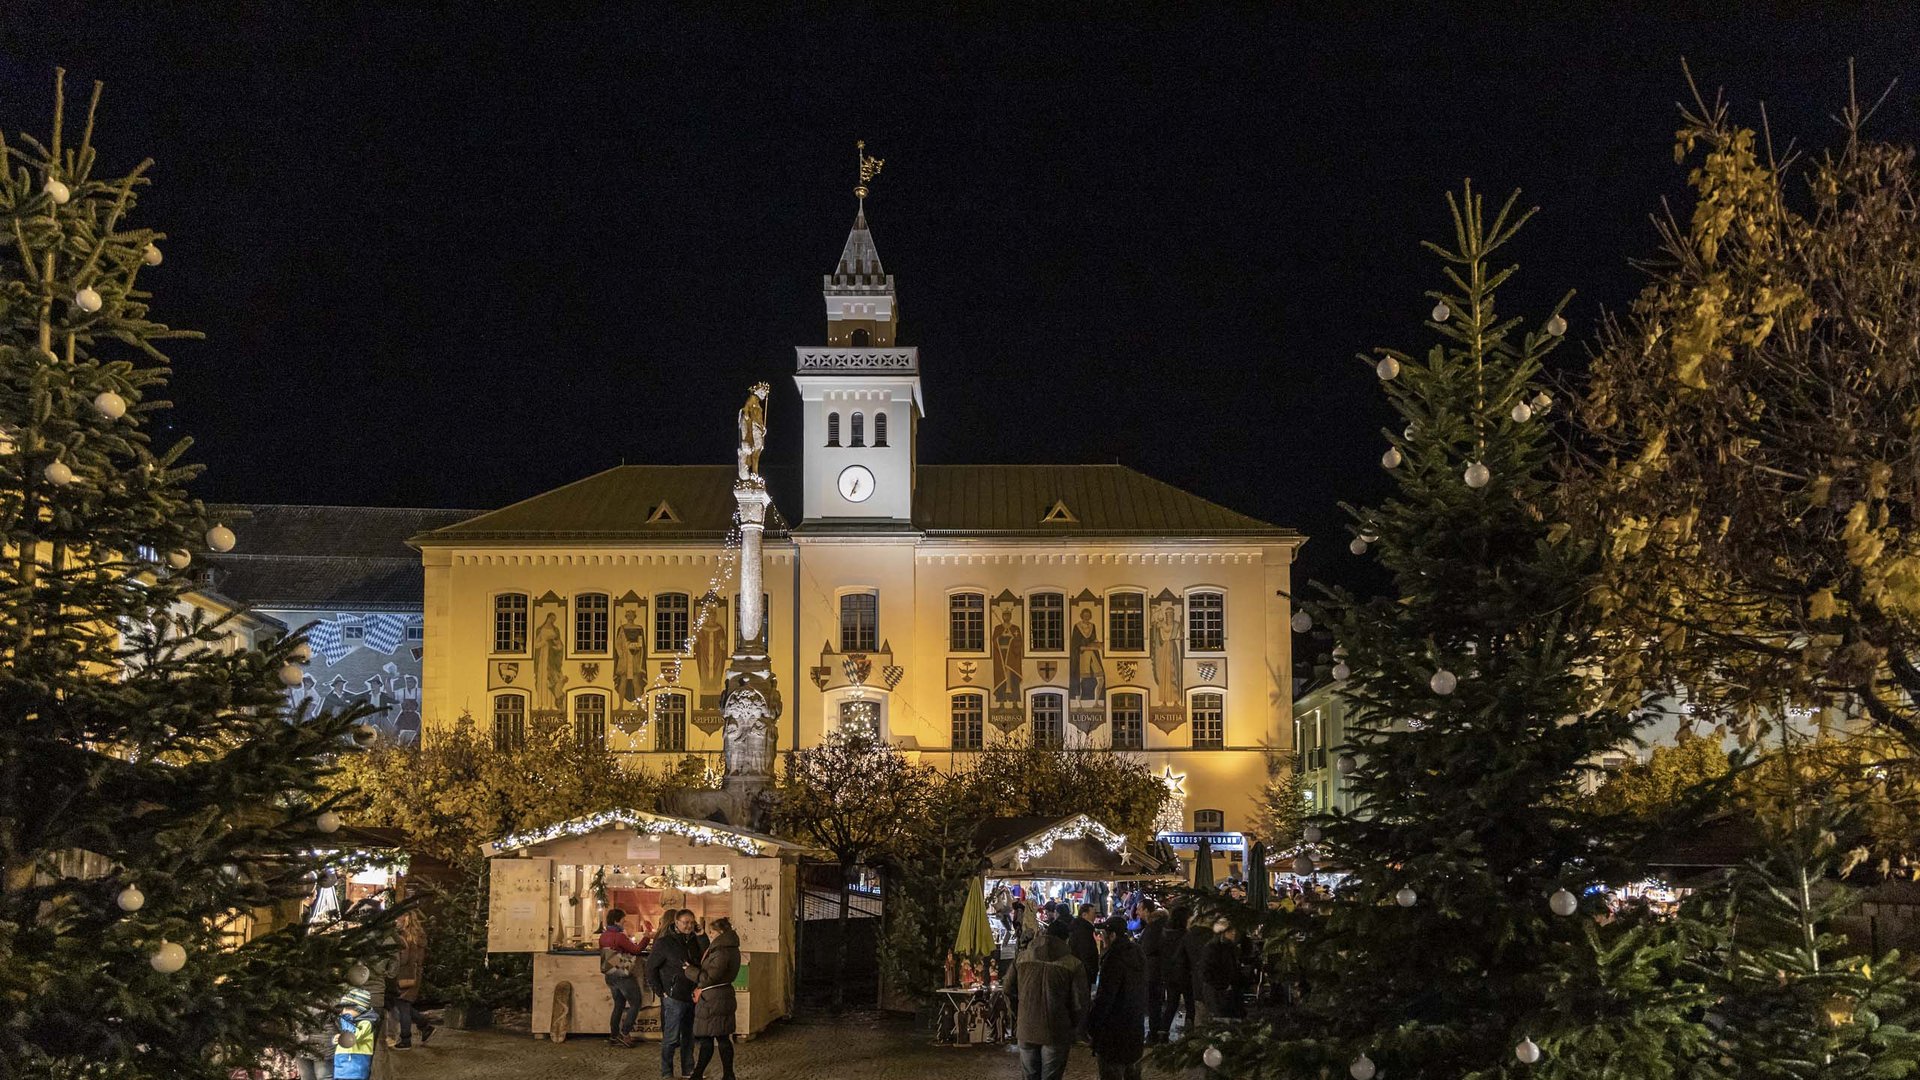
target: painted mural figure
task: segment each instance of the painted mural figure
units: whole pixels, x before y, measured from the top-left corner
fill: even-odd
[[[1150,655],[1156,687],[1156,705],[1178,707],[1181,703],[1181,683],[1184,645],[1176,603],[1156,604],[1149,639]]]
[[[554,611],[548,611],[534,633],[532,644],[532,656],[535,673],[535,682],[539,695],[538,710],[561,711],[566,679],[563,669],[564,652],[563,637]]]
[[[992,655],[994,682],[993,698],[996,704],[1018,708],[1021,703],[1025,642],[1023,630],[1015,620],[1013,607],[1009,605],[1000,608],[1000,622],[994,627],[992,641]]]
[[[418,742],[421,729],[421,693],[418,679],[412,674],[402,675],[401,688],[398,697],[398,712],[395,723],[395,735],[401,745],[409,745]]]
[[[1070,633],[1070,683],[1072,700],[1100,702],[1104,696],[1106,681],[1102,649],[1097,625],[1094,620],[1092,606],[1082,606]]]
[[[716,598],[702,601],[704,612],[694,635],[693,650],[702,688],[706,693],[717,693],[721,690],[726,666],[730,653],[726,637],[722,602]]]
[[[645,650],[646,627],[638,621],[636,610],[628,607],[623,613],[622,621],[614,630],[613,678],[616,694],[623,702],[637,702],[643,697],[646,683]]]

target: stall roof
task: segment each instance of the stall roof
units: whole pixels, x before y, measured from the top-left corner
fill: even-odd
[[[748,855],[758,856],[781,851],[807,851],[806,846],[755,832],[641,810],[617,808],[524,831],[481,845],[482,853],[490,857],[509,853],[552,841],[622,827],[646,834],[679,836],[697,842],[729,847]]]
[[[1126,837],[1083,813],[1061,818],[1023,817],[988,820],[976,828],[975,839],[984,852],[985,869],[991,876],[1086,880],[1130,879],[1157,876],[1167,870],[1151,851],[1145,855],[1129,848]],[[1068,851],[1055,854],[1062,845],[1071,845]]]

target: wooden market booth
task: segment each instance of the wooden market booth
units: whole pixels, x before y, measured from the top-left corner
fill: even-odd
[[[1143,851],[1131,846],[1126,836],[1081,813],[1058,819],[1027,817],[999,819],[983,822],[975,837],[984,852],[982,871],[991,887],[997,883],[1019,883],[1033,888],[1048,883],[1098,884],[1104,886],[1123,881],[1177,881],[1178,860],[1169,862],[1169,853],[1158,843]]]
[[[605,1035],[612,1000],[599,968],[598,935],[606,910],[617,907],[628,913],[625,926],[637,941],[647,922],[662,930],[662,912],[687,907],[706,925],[716,918],[728,916],[741,943],[742,966],[737,980],[737,1031],[750,1036],[790,1013],[794,995],[798,905],[796,862],[805,849],[775,838],[730,827],[639,810],[615,809],[534,829],[482,845],[491,868],[486,950],[533,954],[532,1033],[552,1034],[556,992],[565,985],[571,998],[569,1032]],[[659,1038],[660,1004],[649,990],[634,1034]]]

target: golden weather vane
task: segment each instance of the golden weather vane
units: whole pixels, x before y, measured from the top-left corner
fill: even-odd
[[[855,189],[855,195],[862,200],[868,195],[868,183],[881,172],[885,160],[864,154],[865,143],[863,139],[856,142],[860,182]]]

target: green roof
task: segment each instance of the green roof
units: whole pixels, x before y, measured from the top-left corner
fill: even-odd
[[[1246,516],[1120,465],[924,465],[919,468],[912,530],[936,536],[1215,538],[1299,539],[1299,533]],[[732,526],[734,467],[721,465],[693,466],[617,466],[513,505],[414,536],[415,547],[502,543],[710,541],[724,537]],[[799,533],[898,529],[884,523],[825,521],[800,525]],[[777,508],[791,478],[782,473],[770,479],[777,506],[769,513],[769,534],[786,535],[788,518]]]

